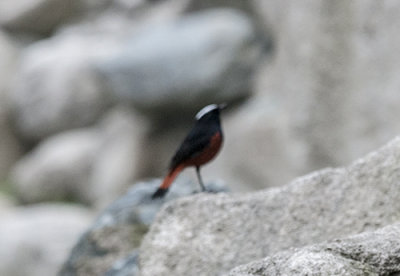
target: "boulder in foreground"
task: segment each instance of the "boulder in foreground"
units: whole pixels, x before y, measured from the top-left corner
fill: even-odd
[[[220,275],[226,273],[238,265],[263,258],[291,247],[299,247],[376,229],[398,222],[400,218],[400,169],[400,138],[398,137],[381,149],[362,158],[345,168],[325,169],[297,179],[288,185],[245,195],[200,195],[186,198],[167,204],[160,213],[142,243],[139,256],[142,275]]]
[[[372,275],[399,275],[393,273],[400,272],[400,224],[396,224],[378,230],[374,232],[367,232],[348,238],[327,243],[320,244],[298,249],[291,249],[266,258],[260,261],[256,261],[236,268],[229,273],[229,276],[250,276],[273,275],[339,275],[353,276]]]

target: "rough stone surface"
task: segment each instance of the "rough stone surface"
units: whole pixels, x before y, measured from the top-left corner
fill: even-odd
[[[2,0],[0,3],[0,25],[9,29],[12,30],[32,32],[36,32],[46,34],[54,30],[58,26],[70,18],[78,9],[81,2],[80,0],[71,0],[67,1],[59,0]]]
[[[228,196],[224,195],[200,195],[180,200],[166,205],[158,215],[148,234],[144,238],[140,251],[140,261],[141,275],[220,275],[241,264],[258,259],[291,247],[297,247],[379,228],[400,220],[399,184],[400,176],[400,138],[396,138],[383,148],[362,158],[345,168],[327,169],[299,178],[285,186],[245,195]]]
[[[160,184],[160,180],[154,180],[135,184],[129,191],[104,210],[93,224],[80,239],[73,249],[59,276],[86,275],[102,275],[108,271],[112,271],[118,268],[118,271],[129,270],[129,267],[136,270],[135,265],[136,260],[131,259],[133,250],[137,249],[142,239],[160,208],[165,202],[170,201],[182,196],[188,195],[196,191],[196,184],[179,177],[165,198],[158,200],[152,200],[151,196]],[[224,186],[218,183],[212,183],[207,185],[214,191],[225,191]]]
[[[250,92],[251,74],[254,70],[257,59],[259,53],[252,26],[248,18],[240,12],[231,10],[218,10],[193,14],[169,23],[156,24],[151,27],[151,33],[146,29],[131,36],[127,46],[123,48],[112,57],[106,59],[98,64],[98,70],[104,77],[108,86],[121,101],[130,101],[136,108],[147,112],[162,119],[171,114],[176,116],[176,110],[181,110],[179,116],[184,112],[192,112],[209,103],[233,100],[248,96]]]
[[[374,232],[367,232],[348,238],[342,239],[298,249],[290,249],[286,251],[278,253],[270,257],[241,266],[232,270],[228,275],[231,276],[292,275],[300,276],[321,275],[344,275],[348,276],[381,275],[398,275],[400,272],[400,225],[396,224],[378,230]]]
[[[91,200],[89,183],[88,183],[93,164],[100,146],[101,138],[98,131],[94,129],[83,130],[75,130],[59,134],[44,141],[29,154],[19,161],[13,169],[12,176],[12,181],[15,185],[17,194],[21,201],[27,203],[32,203],[50,200],[76,200],[87,203]]]
[[[51,275],[56,275],[73,244],[82,232],[89,224],[92,216],[87,209],[70,205],[53,204],[35,205],[34,206],[14,208],[5,213],[0,213],[0,275],[13,275],[17,276],[26,275],[36,276]]]
[[[92,68],[92,63],[100,56],[107,55],[112,51],[115,41],[110,37],[104,38],[91,33],[72,34],[65,32],[50,39],[30,45],[23,53],[20,67],[13,83],[10,98],[12,100],[15,122],[20,134],[30,141],[35,142],[48,136],[66,130],[89,125],[96,121],[100,115],[104,113],[110,103],[107,93],[103,88]]]

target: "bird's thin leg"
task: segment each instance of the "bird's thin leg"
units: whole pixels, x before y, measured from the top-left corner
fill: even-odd
[[[199,183],[201,187],[203,192],[207,190],[206,189],[202,180],[202,178],[200,172],[200,167],[198,166],[196,166],[196,171]]]

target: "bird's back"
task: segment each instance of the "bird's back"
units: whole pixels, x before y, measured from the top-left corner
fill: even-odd
[[[203,152],[210,144],[212,138],[215,134],[219,133],[222,140],[222,133],[220,125],[219,120],[207,121],[197,121],[194,126],[185,138],[173,157],[170,164],[170,169],[173,169],[180,164],[186,161],[195,157]]]

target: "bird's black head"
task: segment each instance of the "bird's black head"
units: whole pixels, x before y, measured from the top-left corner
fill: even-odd
[[[206,121],[216,119],[219,121],[220,111],[226,107],[226,104],[218,104],[220,105],[214,104],[210,104],[201,109],[196,115],[195,117],[197,121]]]

